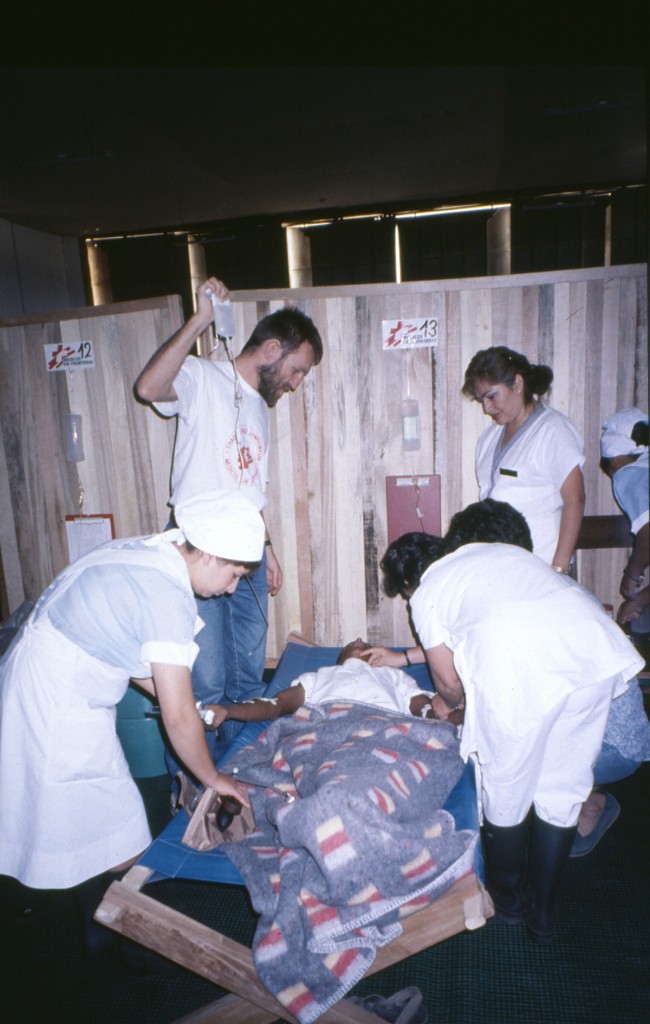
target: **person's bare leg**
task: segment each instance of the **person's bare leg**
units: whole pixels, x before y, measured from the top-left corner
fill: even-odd
[[[599,822],[601,816],[605,806],[606,798],[605,794],[594,789],[584,803],[579,816],[577,828],[579,835],[584,837],[590,834]]]

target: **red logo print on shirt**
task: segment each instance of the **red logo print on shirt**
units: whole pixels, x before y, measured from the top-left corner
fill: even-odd
[[[238,461],[240,469],[244,470],[248,469],[253,462],[253,458],[249,446],[242,446],[239,450],[239,457]]]
[[[238,435],[233,434],[228,441],[224,449],[224,462],[230,476],[240,484],[259,486],[259,469],[264,457],[264,447],[261,437],[247,427],[243,426],[239,428]]]

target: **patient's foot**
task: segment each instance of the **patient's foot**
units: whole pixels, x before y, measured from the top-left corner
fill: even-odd
[[[577,829],[579,835],[584,837],[590,834],[594,829],[598,823],[604,809],[606,801],[606,795],[593,789],[589,796],[583,805],[579,816]]]

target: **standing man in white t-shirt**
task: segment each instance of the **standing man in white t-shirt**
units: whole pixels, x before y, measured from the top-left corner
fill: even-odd
[[[265,507],[269,440],[268,412],[286,392],[295,391],[312,367],[321,361],[323,350],[320,335],[312,320],[299,310],[284,308],[261,319],[239,355],[230,361],[213,362],[189,354],[198,338],[209,326],[214,317],[211,295],[223,303],[229,295],[226,286],[213,276],[197,289],[197,309],[180,330],[155,353],[136,380],[136,394],[163,415],[179,417],[172,474],[171,508],[198,493],[225,488],[247,494],[262,514]],[[192,679],[195,698],[203,703],[240,702],[262,694],[266,647],[268,594],[277,595],[282,585],[282,572],[267,532],[264,561],[250,583],[226,599],[198,599],[198,613],[205,625],[196,638],[201,649],[193,668]],[[212,749],[216,758],[241,726],[234,723],[220,734],[219,748]]]

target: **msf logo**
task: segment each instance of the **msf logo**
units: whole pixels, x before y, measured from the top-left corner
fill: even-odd
[[[251,466],[254,460],[249,447],[247,446],[242,446],[239,450],[238,464],[241,471],[244,472]]]
[[[224,463],[228,473],[240,485],[259,487],[259,473],[264,461],[264,447],[262,439],[256,432],[244,424],[237,432],[232,434],[224,448]]]
[[[61,343],[51,352],[51,357],[48,363],[48,369],[53,370],[62,366],[66,360],[77,354],[75,349]]]

